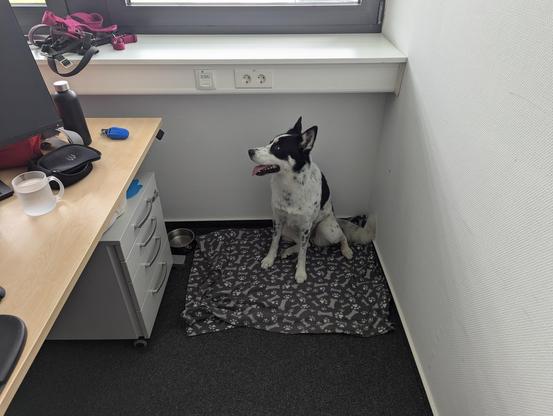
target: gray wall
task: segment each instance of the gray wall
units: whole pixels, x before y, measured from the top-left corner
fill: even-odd
[[[389,1],[384,32],[410,59],[399,99],[391,96],[387,104],[374,196],[378,224],[377,245],[418,359],[438,413],[444,416],[548,416],[553,414],[553,27],[553,2],[540,0],[513,1],[497,0],[424,0],[417,2]]]
[[[314,160],[323,170],[329,182],[337,215],[350,215],[369,211],[369,191],[373,178],[373,171],[383,115],[385,94],[322,94],[316,95],[168,96],[93,96],[81,97],[86,116],[162,116],[166,135],[162,142],[155,143],[142,167],[156,172],[166,218],[170,220],[252,219],[271,218],[269,177],[251,177],[252,163],[247,156],[247,149],[265,144],[274,136],[291,127],[299,115],[303,115],[305,128],[315,124],[319,125],[319,135],[312,155]]]

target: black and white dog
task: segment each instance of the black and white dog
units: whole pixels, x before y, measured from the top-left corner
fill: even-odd
[[[313,126],[302,133],[302,118],[300,117],[292,129],[272,139],[267,146],[247,150],[250,158],[256,165],[251,174],[261,176],[272,173],[271,181],[273,220],[274,227],[272,242],[268,253],[260,265],[265,269],[270,268],[274,263],[281,237],[294,241],[295,245],[286,249],[282,254],[282,259],[298,252],[295,278],[298,283],[304,282],[307,277],[305,266],[307,249],[310,241],[315,244],[321,246],[340,243],[343,256],[351,260],[353,253],[347,242],[366,244],[372,240],[373,236],[369,223],[363,228],[344,220],[337,220],[334,214],[327,182],[319,167],[311,161],[310,153],[317,137],[318,126]]]

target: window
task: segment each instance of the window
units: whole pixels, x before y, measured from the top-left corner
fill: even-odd
[[[14,9],[15,14],[22,29],[25,33],[34,25],[40,22],[41,17],[46,6],[46,0],[8,0]]]
[[[112,20],[126,30],[140,33],[325,33],[380,32],[385,0],[125,0],[104,0]],[[72,2],[68,0],[70,8]],[[82,4],[83,0],[77,0]]]
[[[128,0],[127,4],[131,6],[150,6],[163,5],[167,6],[184,5],[204,5],[208,4],[213,5],[233,5],[237,6],[244,5],[255,5],[259,6],[266,5],[356,5],[360,4],[360,0]]]
[[[10,4],[15,5],[42,5],[46,4],[46,0],[9,0]]]
[[[335,33],[380,32],[384,10],[385,0],[11,0],[23,30],[27,31],[33,25],[39,23],[46,7],[61,16],[74,12],[82,11],[97,12],[103,15],[106,21],[118,24],[121,31],[137,33],[182,33],[199,34],[218,33],[222,34],[243,33]]]
[[[9,0],[9,2],[13,7],[15,14],[24,33],[25,33],[33,26],[41,22],[42,15],[47,8],[61,15],[65,15],[67,11],[64,0]]]

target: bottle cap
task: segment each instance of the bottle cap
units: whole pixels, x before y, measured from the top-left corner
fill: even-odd
[[[64,92],[69,90],[69,86],[68,82],[64,80],[60,80],[53,83],[55,91],[58,92]]]

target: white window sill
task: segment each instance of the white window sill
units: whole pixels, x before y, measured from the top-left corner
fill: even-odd
[[[80,74],[70,79],[73,87],[82,94],[218,94],[263,93],[352,92],[397,92],[407,57],[380,34],[287,35],[139,35],[137,44],[128,44],[125,51],[114,51],[110,45],[101,46],[100,51]],[[236,89],[234,79],[234,70],[243,68],[262,68],[272,71],[273,89]],[[215,71],[215,90],[197,90],[195,82],[194,69],[210,69]],[[34,49],[35,58],[48,84],[59,78],[48,68],[45,58]]]

